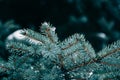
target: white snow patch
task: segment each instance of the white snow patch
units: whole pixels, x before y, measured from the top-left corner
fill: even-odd
[[[55,31],[56,29],[57,28],[53,27],[52,26],[51,31]]]
[[[21,34],[25,31],[21,30],[18,30],[16,31],[10,35],[9,35],[7,39],[10,40],[14,39],[21,40],[25,39],[25,36]]]
[[[49,23],[45,22],[41,25],[48,26],[48,24]]]

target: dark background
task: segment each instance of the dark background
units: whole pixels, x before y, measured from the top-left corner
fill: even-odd
[[[22,28],[30,28],[36,30],[34,31],[39,31],[39,27],[44,21],[49,22],[54,26],[57,27],[56,33],[57,32],[59,37],[61,41],[65,39],[67,37],[75,33],[81,33],[85,35],[87,39],[93,46],[96,52],[97,52],[103,48],[107,45],[119,39],[120,39],[120,0],[0,0],[0,18],[1,22],[0,31],[0,41],[1,39],[0,46],[1,50],[0,51],[1,55],[5,56],[5,53],[7,53],[4,48],[5,42],[6,37],[14,31],[18,29]],[[14,29],[10,29],[9,25],[13,24],[14,25]],[[8,21],[14,20],[14,22],[10,22]],[[19,25],[19,27],[17,26],[15,25]],[[6,23],[8,26],[5,25]]]

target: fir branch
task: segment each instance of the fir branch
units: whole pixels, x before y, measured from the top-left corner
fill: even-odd
[[[101,60],[100,64],[102,64],[110,66],[116,67],[120,68],[120,64],[113,64],[106,62],[102,62]]]
[[[104,48],[103,50],[97,53],[98,55],[98,57],[103,58],[108,57],[106,56],[114,55],[116,53],[120,51],[120,40],[119,40],[115,42],[109,46]],[[120,53],[118,53],[118,54],[119,54]]]
[[[36,43],[35,42],[39,44],[45,44],[47,41],[49,43],[48,39],[44,36],[40,34],[29,29],[28,29],[24,30],[24,32],[22,34],[27,37],[25,38],[31,41],[30,42]]]
[[[118,41],[108,47],[104,48],[103,50],[96,54],[94,50],[89,42],[85,40],[84,35],[80,34],[75,34],[61,42],[59,41],[58,40],[57,34],[55,32],[55,28],[53,27],[49,24],[45,22],[45,23],[42,24],[41,29],[42,34],[33,31],[29,29],[23,30],[22,29],[23,33],[21,33],[24,37],[24,39],[20,40],[6,40],[6,47],[9,51],[13,53],[9,58],[9,67],[12,67],[13,71],[11,70],[7,70],[7,72],[9,72],[8,80],[13,79],[19,80],[18,77],[19,77],[23,80],[29,79],[34,80],[69,80],[73,79],[78,80],[92,80],[96,79],[97,80],[110,79],[114,79],[119,76],[120,76],[118,73],[120,72],[119,67],[120,69],[120,56],[119,58],[120,52],[120,41]]]
[[[56,43],[58,40],[57,34],[55,34],[55,29],[57,28],[53,27],[51,26],[53,25],[48,24],[50,23],[44,22],[40,28],[41,28],[41,30],[42,34],[43,34],[49,38],[49,39],[52,43]]]
[[[73,35],[67,39],[66,39],[62,42],[60,43],[62,51],[63,50],[64,50],[68,49],[73,46],[79,43],[80,42],[81,42],[85,41],[84,36],[85,35],[80,34],[82,35],[76,34]]]
[[[87,61],[89,62],[85,62],[73,67],[69,69],[68,70],[68,71],[72,71],[81,67],[86,66],[89,64],[91,64],[95,62],[92,60]]]
[[[20,55],[24,53],[29,53],[30,51],[30,47],[29,47],[26,45],[20,42],[9,41],[5,44],[7,44],[6,47],[10,52],[18,53],[20,53],[16,55]]]
[[[6,70],[3,72],[7,72],[5,71],[10,70],[10,68],[4,66],[0,66],[0,68]]]

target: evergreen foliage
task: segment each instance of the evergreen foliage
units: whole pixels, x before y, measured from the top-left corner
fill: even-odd
[[[32,30],[28,29],[20,30],[16,32],[19,32],[21,38],[14,38],[12,39],[8,37],[8,39],[6,42],[6,48],[12,53],[9,58],[8,62],[6,62],[1,59],[0,66],[0,72],[2,76],[1,80],[119,80],[120,74],[120,41],[118,41],[100,51],[101,52],[96,53],[89,42],[85,40],[84,35],[80,34],[75,34],[68,38],[63,41],[59,41],[56,33],[55,32],[55,27],[45,22],[45,24],[44,22],[40,28],[41,32],[41,33],[36,32]]]
[[[12,33],[14,31],[20,28],[20,26],[16,24],[15,24],[14,20],[10,20],[5,22],[0,21],[0,56],[6,58],[7,58],[7,53],[5,49],[5,41],[8,35]]]

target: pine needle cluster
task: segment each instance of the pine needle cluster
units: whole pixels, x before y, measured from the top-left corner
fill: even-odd
[[[57,35],[55,31],[56,28],[49,24],[45,22],[40,28],[41,32],[39,33],[29,29],[26,29],[17,31],[18,34],[20,34],[18,37],[20,38],[12,38],[12,40],[9,36],[6,42],[6,47],[11,53],[11,54],[7,63],[1,59],[0,62],[0,72],[2,76],[2,80],[119,80],[120,76],[120,41],[115,42],[102,50],[100,52],[96,53],[89,42],[85,40],[85,38],[83,34],[79,34],[77,33],[69,37],[63,41],[59,41]]]

